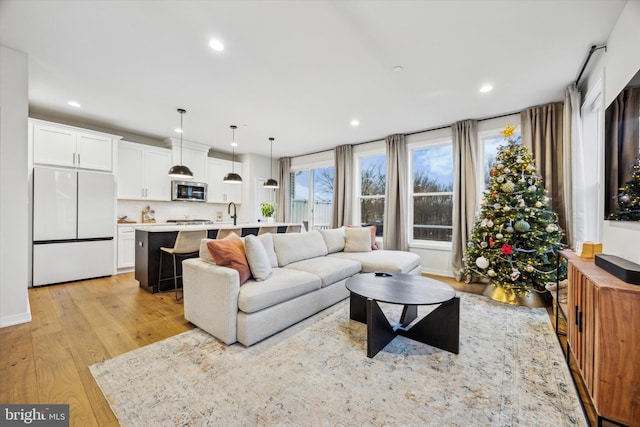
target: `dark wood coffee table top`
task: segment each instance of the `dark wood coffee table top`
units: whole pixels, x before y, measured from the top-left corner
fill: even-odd
[[[456,291],[448,285],[436,280],[417,275],[394,273],[382,273],[390,276],[376,276],[376,273],[365,273],[356,275],[346,280],[346,288],[351,292],[360,296],[382,302],[407,305],[425,305],[440,304],[456,297]]]

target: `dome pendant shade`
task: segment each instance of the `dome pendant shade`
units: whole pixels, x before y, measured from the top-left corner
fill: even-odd
[[[168,172],[168,177],[175,179],[193,179],[193,174],[188,167],[182,164],[182,145],[183,123],[183,117],[186,112],[186,109],[179,108],[177,110],[180,115],[180,164],[172,166]]]
[[[279,184],[276,180],[272,178],[273,174],[272,173],[272,166],[273,160],[272,151],[274,138],[270,137],[269,139],[270,143],[270,178],[266,181],[264,182],[263,187],[266,188],[278,189],[279,188]]]
[[[274,179],[270,178],[264,183],[263,187],[266,188],[279,188],[279,186],[278,182]]]
[[[236,184],[240,184],[243,182],[241,176],[238,174],[233,172],[229,172],[231,173],[226,174],[223,180],[223,182],[227,183]]]
[[[235,159],[235,145],[236,147],[235,138],[235,130],[238,126],[232,125],[230,127],[232,130],[232,170],[231,172],[226,174],[222,181],[225,183],[236,184],[240,184],[243,182],[241,176],[234,171]]]
[[[176,165],[171,167],[168,173],[169,177],[176,179],[191,179],[193,178],[193,174],[187,166],[181,165]]]

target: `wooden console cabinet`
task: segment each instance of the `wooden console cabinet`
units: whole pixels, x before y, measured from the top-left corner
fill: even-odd
[[[575,358],[581,374],[599,418],[599,425],[603,418],[630,426],[640,426],[640,286],[628,284],[596,266],[593,260],[580,258],[573,253],[564,251],[560,254],[569,261],[568,269],[567,334],[569,347]]]

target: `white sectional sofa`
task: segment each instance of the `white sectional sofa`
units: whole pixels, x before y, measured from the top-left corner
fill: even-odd
[[[379,271],[415,274],[420,274],[419,256],[409,252],[371,249],[371,234],[367,228],[341,228],[303,233],[265,234],[259,236],[247,236],[244,241],[246,256],[254,276],[241,285],[237,269],[215,264],[207,245],[208,239],[203,240],[199,257],[183,261],[184,314],[186,319],[227,344],[237,342],[249,346],[294,324],[348,297],[349,293],[345,287],[346,280],[354,274]]]

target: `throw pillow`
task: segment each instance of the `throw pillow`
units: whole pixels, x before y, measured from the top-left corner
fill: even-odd
[[[246,256],[253,278],[257,281],[265,280],[271,274],[272,270],[270,261],[264,246],[260,239],[253,235],[247,235],[245,238],[245,250]]]
[[[328,250],[328,253],[333,253],[338,252],[343,250],[345,245],[345,232],[343,227],[340,228],[324,230],[319,230],[324,240]]]
[[[274,247],[272,235],[271,233],[265,233],[257,237],[262,243],[265,249],[267,256],[269,259],[271,267],[274,268],[278,267],[278,262]]]
[[[239,274],[239,283],[241,285],[248,280],[251,274],[245,254],[243,240],[234,233],[231,233],[223,239],[208,241],[207,245],[212,257],[217,265],[228,267],[237,270]]]
[[[215,239],[213,239],[206,238],[201,240],[201,242],[199,250],[199,257],[203,260],[210,263],[215,264],[215,262],[207,246],[208,242],[213,240]]]
[[[365,252],[372,251],[371,242],[371,233],[369,229],[365,227],[360,228],[356,228],[346,227],[345,230],[345,243],[344,252]]]
[[[371,237],[371,249],[373,250],[377,250],[379,249],[376,242],[376,227],[377,226],[373,225],[372,226],[362,227],[363,228],[368,228],[370,229]],[[355,225],[351,225],[350,228],[360,228],[360,226]]]

